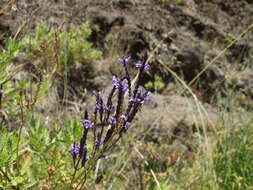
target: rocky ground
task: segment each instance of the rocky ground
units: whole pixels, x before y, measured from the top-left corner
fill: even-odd
[[[97,74],[92,76],[90,80],[97,84],[98,90],[106,87],[111,82],[111,74],[117,72],[114,63],[118,56],[125,55],[131,55],[134,61],[152,56],[150,60],[152,70],[146,77],[143,83],[154,80],[156,75],[161,76],[164,86],[158,90],[158,94],[154,93],[152,102],[143,111],[148,119],[144,119],[146,123],[154,122],[160,117],[155,134],[170,128],[170,133],[177,133],[177,127],[181,121],[187,126],[193,127],[197,125],[215,125],[218,116],[218,112],[213,103],[217,92],[221,92],[230,87],[234,87],[249,103],[242,102],[242,107],[251,104],[253,96],[253,69],[252,65],[253,41],[253,29],[244,35],[222,56],[203,73],[190,87],[201,104],[188,93],[181,93],[184,89],[175,79],[168,68],[175,72],[183,80],[188,83],[216,56],[233,40],[253,22],[253,1],[249,0],[234,1],[228,0],[182,0],[179,4],[172,1],[164,4],[158,0],[69,0],[62,1],[54,0],[47,1],[32,0],[16,0],[7,4],[2,2],[0,16],[0,45],[4,44],[3,38],[9,35],[20,36],[33,31],[37,23],[46,22],[48,25],[66,29],[80,24],[89,19],[93,31],[90,41],[103,52],[103,59],[98,61],[94,68]],[[90,88],[80,82],[82,75],[72,71],[70,77],[70,83],[73,88]],[[201,106],[199,111],[196,107]],[[211,122],[206,124],[207,119]]]

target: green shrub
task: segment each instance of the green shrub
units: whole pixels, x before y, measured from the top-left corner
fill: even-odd
[[[153,88],[155,91],[159,91],[163,89],[165,86],[165,84],[163,80],[159,75],[155,75],[154,80],[155,81],[149,81],[149,82],[145,84],[145,87],[149,88]]]
[[[21,44],[17,41],[11,38],[10,38],[5,41],[5,48],[0,53],[0,86],[1,90],[0,109],[0,188],[8,189],[15,189],[19,188],[26,189],[30,188],[37,182],[29,180],[33,178],[28,178],[27,170],[30,166],[30,157],[26,157],[28,154],[26,146],[28,142],[22,130],[25,124],[25,120],[29,117],[38,98],[44,96],[45,92],[49,87],[50,83],[48,78],[43,76],[38,76],[39,80],[34,80],[29,73],[25,73],[22,68],[23,64],[17,66],[13,62],[18,55],[21,49]]]
[[[69,154],[69,150],[72,140],[76,140],[80,137],[82,125],[81,127],[78,120],[71,119],[66,121],[64,129],[57,125],[53,126],[49,128],[42,123],[39,119],[31,118],[27,124],[27,134],[23,133],[21,135],[21,140],[19,143],[17,131],[12,132],[8,130],[4,126],[0,126],[0,156],[0,188],[21,189],[38,189],[50,187],[54,187],[54,189],[69,189],[70,179],[73,172],[72,169],[72,159]],[[17,153],[18,143],[19,145],[18,160],[20,164],[17,167]]]
[[[101,51],[96,50],[92,47],[92,43],[88,41],[92,31],[89,26],[89,22],[87,22],[76,28],[71,29],[68,31],[61,31],[55,28],[50,28],[44,24],[37,26],[34,36],[28,36],[24,37],[21,41],[22,50],[29,54],[31,58],[35,58],[39,55],[44,55],[39,57],[43,59],[43,64],[48,66],[48,70],[52,69],[52,65],[57,65],[62,68],[70,68],[74,65],[74,61],[88,64],[102,55]]]

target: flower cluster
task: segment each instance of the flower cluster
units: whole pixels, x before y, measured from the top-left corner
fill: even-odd
[[[81,163],[81,167],[85,167],[86,162],[93,160],[95,164],[97,160],[103,158],[108,158],[105,155],[119,140],[125,132],[131,128],[133,119],[143,104],[150,100],[151,93],[150,91],[140,92],[140,84],[144,71],[150,69],[150,65],[146,62],[137,62],[135,66],[138,70],[138,74],[132,89],[132,83],[130,75],[128,71],[128,65],[131,59],[130,57],[122,57],[118,60],[123,66],[125,72],[124,76],[120,78],[115,76],[112,77],[112,88],[105,102],[99,92],[94,91],[92,92],[96,99],[93,112],[91,116],[86,109],[82,121],[81,122],[83,126],[83,135],[79,142],[73,142],[70,152],[74,160],[75,169],[81,168],[77,166]],[[87,141],[88,134],[92,137],[88,139],[94,139],[91,148],[87,149]],[[128,98],[127,105],[124,105],[124,98],[127,97],[126,92],[128,92]]]
[[[143,94],[140,92],[137,93],[136,97],[130,99],[131,102],[136,105],[140,105],[141,103],[141,105],[150,100],[150,98],[151,92],[149,91],[144,92]]]
[[[138,61],[135,66],[137,67],[135,68],[143,68],[145,70],[149,70],[150,69],[150,65],[147,63],[143,63],[140,61]]]
[[[78,142],[74,142],[71,146],[70,154],[74,157],[75,157],[79,154],[80,150],[80,144]]]
[[[128,64],[131,58],[130,56],[128,57],[122,56],[124,57],[120,57],[118,60],[119,62],[123,64],[124,67],[124,64]]]
[[[81,122],[86,129],[88,129],[93,127],[93,123],[89,120],[87,119],[82,120]]]
[[[128,83],[127,79],[123,79],[122,81],[114,76],[113,77],[112,82],[113,86],[123,92],[125,92],[128,88]]]

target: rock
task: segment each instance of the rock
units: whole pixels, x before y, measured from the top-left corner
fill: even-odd
[[[36,0],[32,1],[21,0],[16,2],[18,11],[8,10],[0,17],[0,34],[4,27],[15,35],[21,25],[27,18],[27,14],[33,10],[37,10],[34,18],[29,21],[26,27],[21,30],[20,36],[34,30],[34,26],[44,20],[46,24],[52,22],[59,25],[60,28],[67,28],[79,25],[85,21],[89,20],[93,31],[90,39],[93,44],[102,50],[106,58],[126,54],[131,55],[134,59],[138,59],[145,55],[151,55],[154,49],[158,50],[152,58],[152,68],[160,73],[167,75],[163,78],[170,78],[161,65],[160,60],[179,75],[183,74],[182,78],[188,82],[192,80],[201,69],[206,65],[209,55],[213,54],[217,55],[227,44],[231,40],[252,23],[252,18],[253,10],[249,4],[249,1],[238,1],[231,3],[228,1],[215,0],[211,1],[183,1],[179,4],[170,2],[164,7],[161,1],[135,0],[114,0],[110,1],[102,0],[86,0],[66,1],[62,2],[58,1],[47,1],[47,2]],[[252,54],[253,41],[246,34],[228,51],[231,55],[222,59],[222,64],[215,63],[200,78],[206,88],[202,91],[208,91],[208,93],[214,89],[222,89],[224,85],[219,81],[224,81],[224,74],[227,65],[233,65],[241,56],[242,51],[245,56]]]
[[[199,129],[200,131],[207,130],[213,130],[217,125],[219,120],[218,111],[214,108],[207,104],[202,104],[197,106],[193,98],[189,98],[176,95],[168,96],[164,96],[157,94],[152,94],[152,100],[146,105],[144,105],[142,110],[138,114],[137,120],[135,124],[138,126],[144,126],[148,127],[147,130],[151,130],[149,134],[147,135],[149,140],[156,141],[160,137],[167,136],[168,140],[175,136],[182,138],[188,137],[190,136]]]
[[[236,88],[247,96],[251,97],[253,100],[253,68],[248,68],[246,69],[242,72],[239,74],[239,78],[235,79],[236,81]]]
[[[126,8],[130,5],[132,5],[132,2],[129,0],[113,0],[112,3],[113,1],[113,5],[115,5],[123,9]]]

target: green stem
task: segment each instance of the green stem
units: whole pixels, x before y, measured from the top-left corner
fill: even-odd
[[[18,134],[17,148],[16,157],[16,165],[18,171],[19,168],[19,148],[20,144],[21,136],[22,129],[24,125],[24,117],[23,106],[23,102],[22,97],[23,93],[21,91],[20,96],[21,96],[20,99],[20,109],[21,113],[20,120],[21,120],[19,129]],[[18,172],[19,174],[19,171]]]

